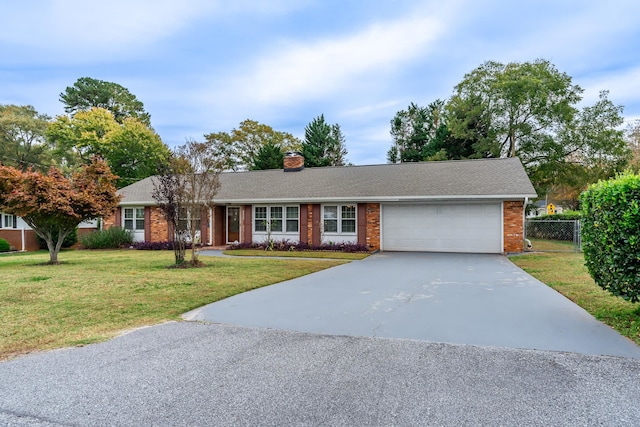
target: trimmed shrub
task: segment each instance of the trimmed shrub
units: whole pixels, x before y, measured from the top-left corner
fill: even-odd
[[[581,196],[582,208],[582,243],[587,268],[596,283],[604,289],[631,302],[638,302],[640,297],[640,176],[626,173],[614,179],[599,182],[590,186]]]
[[[77,231],[76,227],[72,232],[67,235],[63,241],[62,248],[68,248],[72,246],[78,242]],[[36,235],[37,239],[40,249],[48,249],[47,245],[45,240],[40,237],[41,236]],[[54,245],[57,240],[58,236],[58,231],[53,232],[53,237]]]
[[[534,221],[539,221],[546,220],[544,221],[553,220],[557,221],[566,220],[580,220],[582,215],[581,211],[575,211],[567,210],[562,213],[550,215],[546,215],[548,214],[527,218],[527,220]]]
[[[0,238],[0,252],[6,252],[10,251],[11,248],[10,245],[7,240]]]
[[[307,243],[289,241],[291,240],[283,239],[285,240],[275,241],[275,240],[256,243],[240,243],[227,246],[228,250],[250,249],[284,251],[328,251],[354,253],[357,252],[369,252],[367,246],[355,243],[329,243],[318,245],[311,245]]]
[[[128,247],[133,243],[133,235],[129,231],[119,227],[112,227],[104,230],[100,230],[81,236],[81,245],[86,249],[114,249]]]
[[[133,243],[132,248],[139,250],[174,250],[174,241],[154,242],[144,242],[137,242]],[[185,249],[191,249],[191,243],[187,242],[185,244]]]

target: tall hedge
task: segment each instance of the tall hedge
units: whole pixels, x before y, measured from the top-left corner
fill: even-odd
[[[582,210],[582,244],[587,268],[597,284],[604,289],[631,302],[638,302],[640,298],[640,176],[626,173],[614,179],[599,182],[590,186],[581,196]]]

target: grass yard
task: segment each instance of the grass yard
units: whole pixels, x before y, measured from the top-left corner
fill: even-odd
[[[273,251],[249,249],[240,249],[236,250],[227,250],[223,251],[224,254],[234,256],[247,256],[270,257],[283,257],[306,258],[339,259],[342,260],[360,260],[369,256],[369,253],[350,253],[326,251]]]
[[[568,252],[575,251],[575,246],[572,241],[549,240],[547,239],[530,239],[532,245],[533,251],[559,251]]]
[[[623,335],[631,339],[640,345],[640,305],[630,303],[603,290],[595,284],[584,265],[583,253],[533,253],[519,256],[514,256],[510,258],[514,263],[538,279],[564,295],[583,308],[599,320],[615,329]]]
[[[245,258],[221,258],[203,257],[206,267],[194,269],[167,269],[173,262],[173,251],[146,251],[123,250],[119,251],[65,251],[60,254],[61,265],[41,265],[49,259],[45,251],[33,253],[0,256],[0,360],[33,351],[87,344],[105,340],[127,329],[173,320],[179,320],[182,313],[209,303],[246,291],[311,273],[344,263],[339,260],[284,260]]]

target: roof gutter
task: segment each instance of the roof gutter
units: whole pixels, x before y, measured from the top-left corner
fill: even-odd
[[[505,195],[484,195],[422,196],[382,197],[378,196],[374,197],[369,196],[365,197],[337,197],[293,198],[272,198],[250,199],[222,199],[214,198],[214,204],[222,205],[239,204],[237,205],[260,204],[287,203],[316,203],[339,202],[361,203],[365,202],[376,203],[383,203],[443,201],[461,201],[484,200],[517,200],[521,199],[526,202],[531,197],[535,197],[535,194],[507,194]],[[122,206],[148,206],[158,204],[154,201],[124,201],[119,204]]]

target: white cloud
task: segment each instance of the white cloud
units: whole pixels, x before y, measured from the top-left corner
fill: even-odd
[[[618,70],[604,74],[593,76],[587,79],[584,79],[578,84],[585,89],[583,96],[583,102],[590,104],[594,103],[598,98],[600,91],[609,90],[609,97],[614,103],[619,104],[633,103],[637,104],[640,99],[640,66],[632,68]]]
[[[237,99],[244,103],[257,103],[271,105],[286,105],[312,99],[317,99],[346,90],[352,91],[362,84],[375,91],[376,84],[383,85],[382,79],[391,72],[418,58],[424,59],[433,44],[445,32],[448,9],[443,7],[437,14],[420,11],[398,20],[384,23],[375,23],[358,32],[345,36],[319,40],[310,43],[282,42],[245,67],[243,71],[233,70],[241,76],[224,79],[225,88],[216,87],[211,91],[228,100]]]
[[[0,15],[0,40],[7,48],[12,47],[16,53],[14,62],[22,58],[29,61],[65,62],[69,61],[85,63],[97,60],[109,60],[138,56],[145,53],[145,48],[162,49],[162,47],[154,44],[192,25],[197,25],[200,19],[208,18],[209,25],[232,14],[244,13],[261,14],[283,14],[302,6],[291,0],[272,1],[269,8],[265,0],[256,3],[246,0],[227,2],[216,0],[121,0],[99,1],[73,0],[52,0],[44,1],[22,0],[3,5],[3,11]]]

